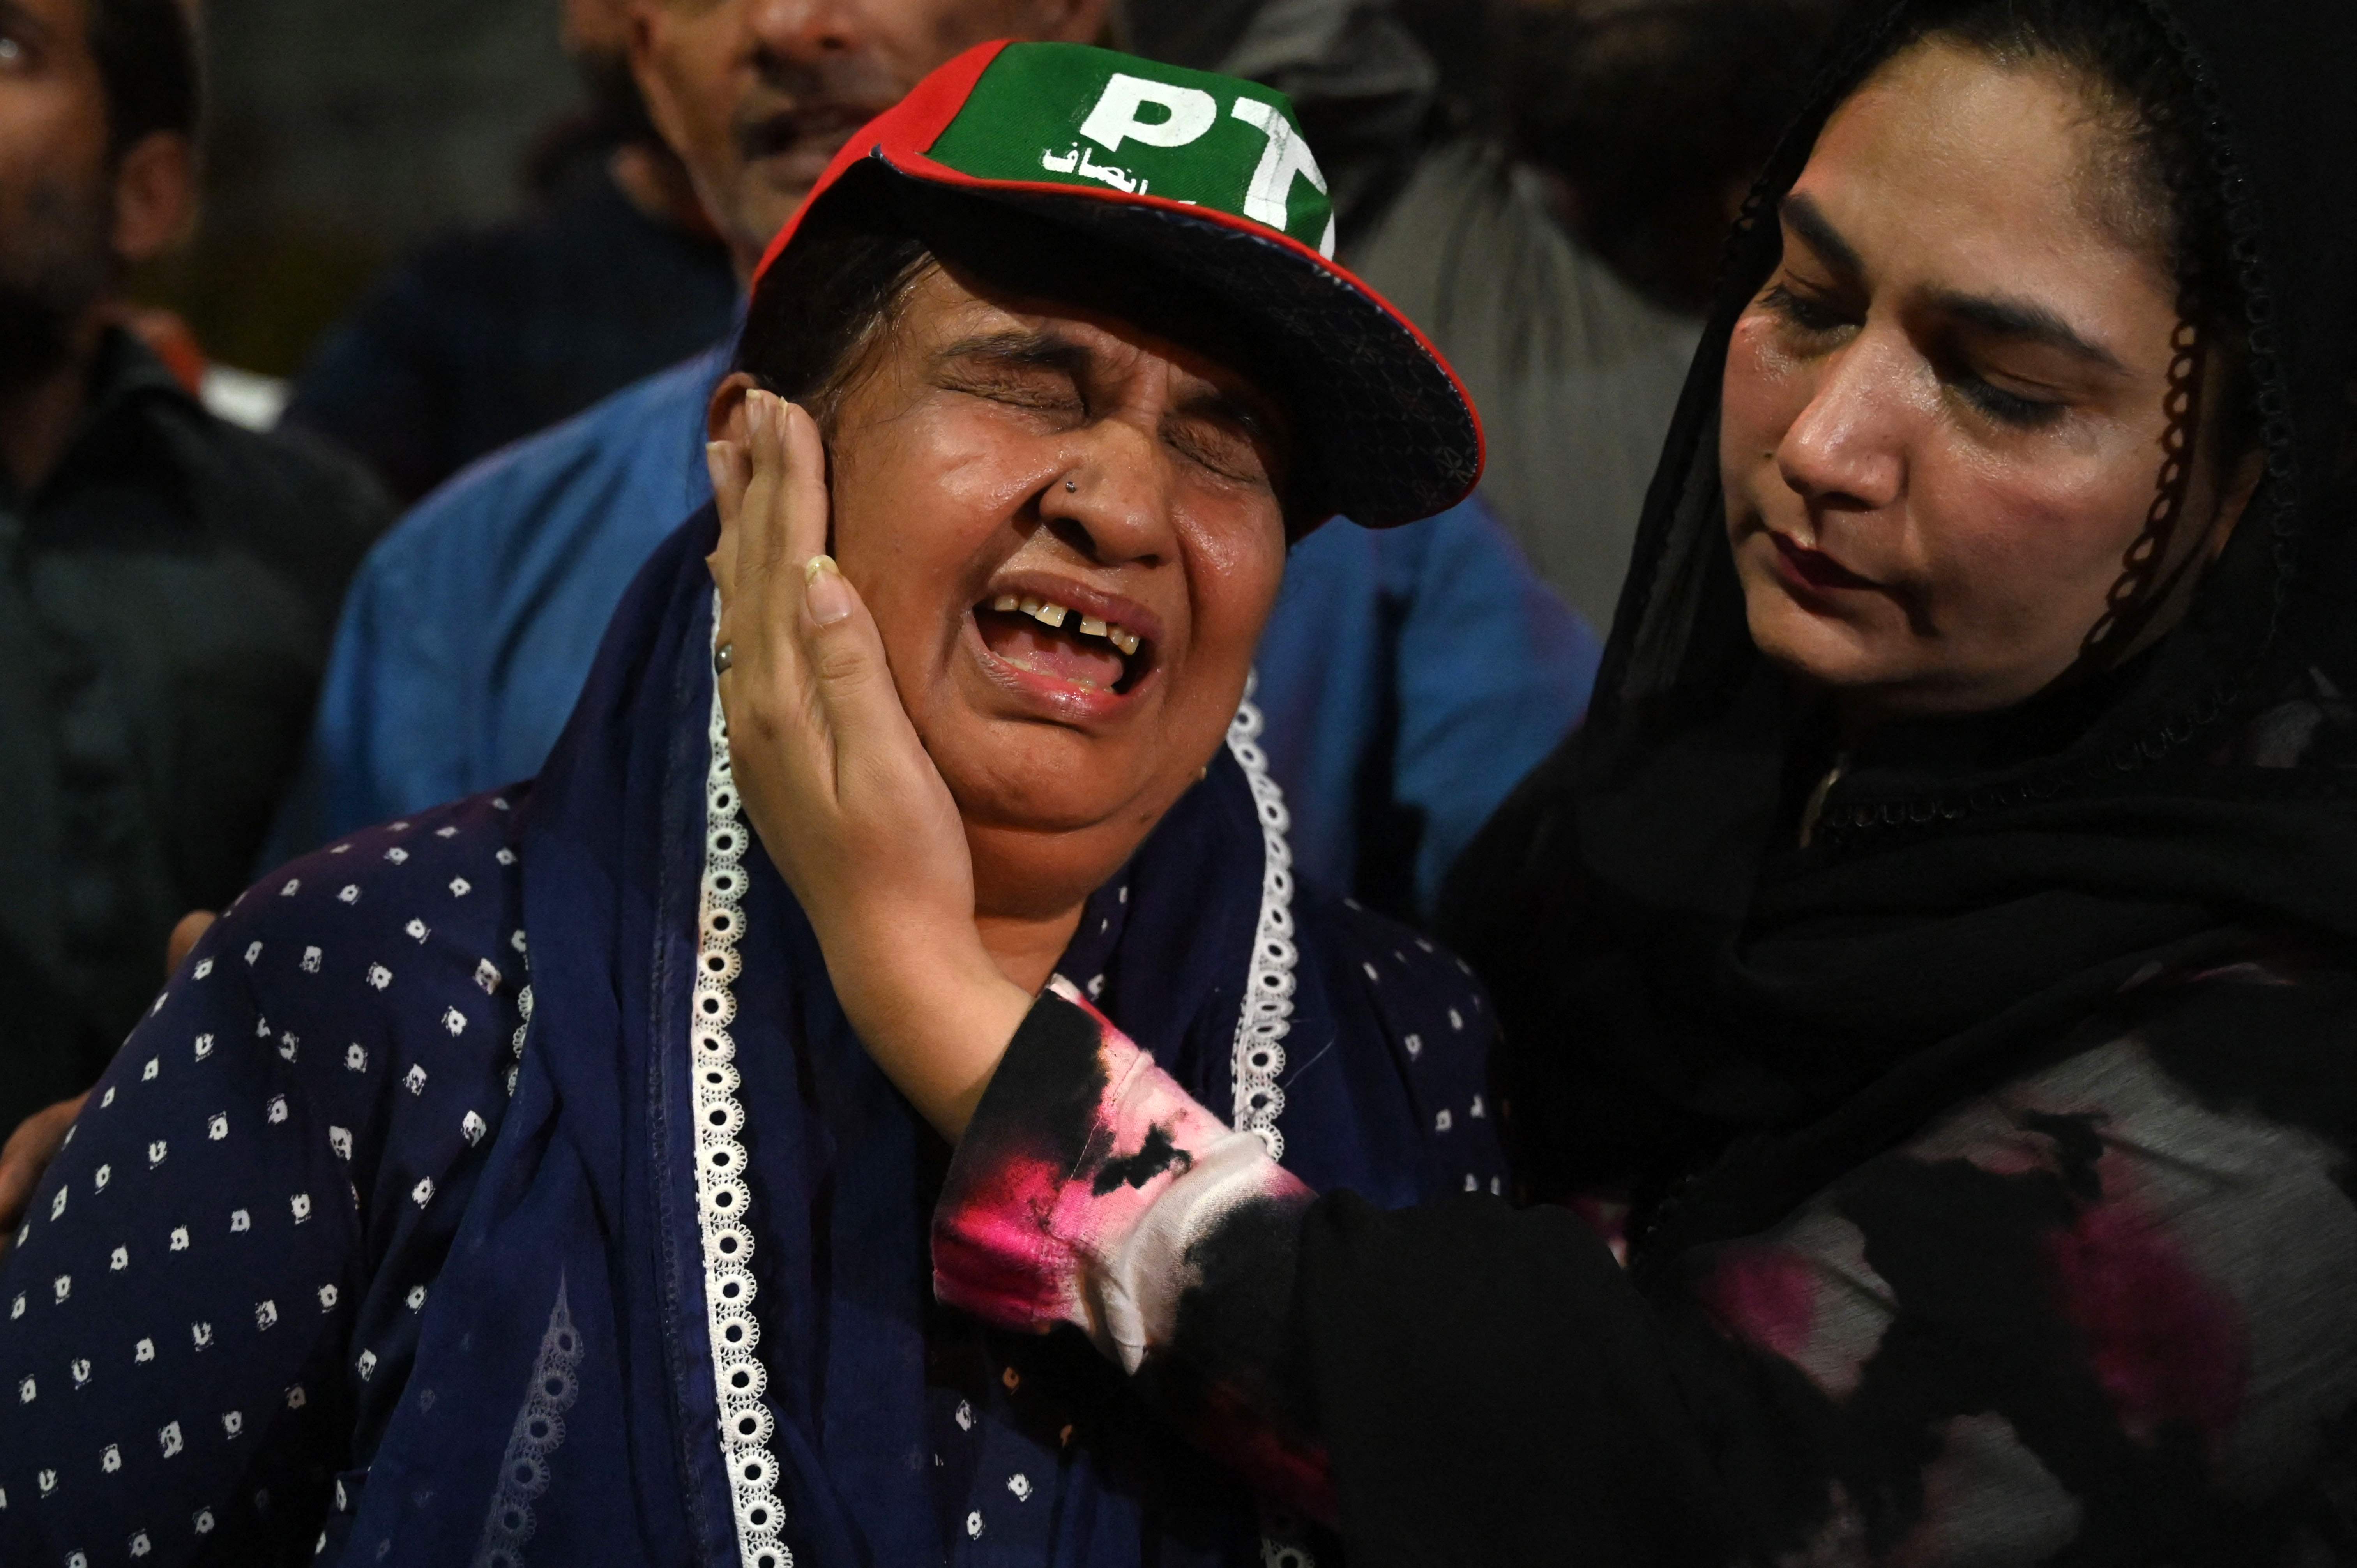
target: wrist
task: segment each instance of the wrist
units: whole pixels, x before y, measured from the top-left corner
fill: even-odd
[[[1000,972],[968,920],[937,932],[899,927],[857,942],[823,942],[839,1004],[875,1060],[925,1119],[954,1143],[1036,998]]]

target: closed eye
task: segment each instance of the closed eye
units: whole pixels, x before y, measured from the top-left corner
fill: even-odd
[[[2069,406],[2066,403],[2029,397],[2006,390],[1970,368],[1959,366],[1944,370],[1943,375],[1967,403],[1998,423],[2022,429],[2038,429],[2057,422]]]
[[[1275,454],[1261,433],[1241,423],[1200,415],[1177,414],[1164,421],[1163,438],[1182,457],[1224,480],[1264,488],[1273,488],[1271,471]]]
[[[1085,418],[1088,404],[1082,385],[1092,359],[1085,348],[1043,334],[1022,332],[996,335],[954,345],[938,356],[939,383],[950,391],[1033,412],[1069,418]]]
[[[1087,401],[1071,375],[1053,369],[967,364],[947,368],[940,380],[947,390],[1020,410],[1074,420],[1086,417]]]
[[[1854,316],[1823,296],[1796,289],[1781,281],[1770,285],[1760,296],[1760,303],[1788,325],[1804,335],[1824,336],[1859,324]]]

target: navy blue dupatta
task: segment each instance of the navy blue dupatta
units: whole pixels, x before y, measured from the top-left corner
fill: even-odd
[[[725,765],[714,768],[708,506],[651,559],[619,610],[581,703],[524,809],[523,882],[532,990],[511,1102],[425,1319],[414,1371],[376,1457],[348,1553],[353,1563],[688,1563],[1135,1564],[1260,1562],[1261,1520],[1243,1489],[1159,1431],[1128,1389],[1077,1339],[1034,1340],[992,1333],[931,1303],[926,1230],[947,1152],[869,1062],[835,1004],[810,928],[733,807]],[[1367,986],[1395,933],[1367,938],[1338,907],[1294,897],[1284,865],[1282,802],[1254,768],[1248,709],[1229,748],[1089,908],[1060,969],[1206,1103],[1259,1127],[1305,1179],[1402,1205],[1495,1173],[1486,1144],[1442,1157],[1429,1133],[1436,1102],[1479,1092],[1479,1059],[1438,1069]]]

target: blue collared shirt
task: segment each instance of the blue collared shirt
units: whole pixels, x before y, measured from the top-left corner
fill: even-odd
[[[720,349],[624,390],[570,421],[484,459],[426,499],[376,546],[353,584],[336,639],[303,779],[280,822],[274,853],[292,856],[339,833],[535,774],[569,716],[616,603],[650,553],[711,493],[703,456],[704,410],[726,353]],[[1382,532],[1330,523],[1297,546],[1257,661],[1272,771],[1288,795],[1299,869],[1331,888],[1380,888],[1388,904],[1427,907],[1448,864],[1514,784],[1567,733],[1584,711],[1600,652],[1592,630],[1536,578],[1503,529],[1475,500],[1427,521]]]

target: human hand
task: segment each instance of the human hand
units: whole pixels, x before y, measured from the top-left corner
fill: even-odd
[[[189,912],[178,922],[167,939],[166,973],[167,977],[176,974],[197,943],[216,921],[219,916],[210,911],[199,910]]]
[[[4,1259],[14,1245],[15,1233],[44,1174],[55,1158],[88,1096],[88,1092],[38,1112],[22,1122],[0,1149],[0,1259]]]
[[[708,561],[721,596],[718,645],[729,650],[730,667],[718,679],[738,791],[748,817],[818,934],[838,999],[872,1056],[927,1119],[952,1139],[959,1134],[1033,998],[999,972],[976,932],[972,860],[956,805],[902,705],[874,618],[826,552],[830,509],[823,440],[808,412],[761,391],[745,395],[746,443],[715,442],[709,449],[722,537]]]
[[[0,1259],[5,1259],[31,1197],[59,1151],[89,1095],[85,1093],[47,1107],[21,1122],[0,1148]],[[193,911],[183,917],[167,938],[166,975],[176,973],[191,950],[218,917],[208,911]]]

